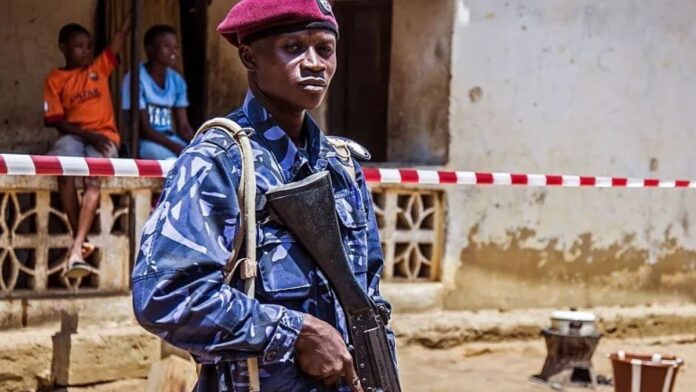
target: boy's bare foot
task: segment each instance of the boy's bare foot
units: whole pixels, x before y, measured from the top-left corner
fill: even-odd
[[[88,242],[84,242],[81,247],[81,250],[82,258],[85,259],[92,255],[96,248],[95,245]]]

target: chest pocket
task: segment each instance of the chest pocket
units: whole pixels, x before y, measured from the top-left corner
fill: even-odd
[[[361,196],[357,190],[347,189],[335,193],[336,209],[337,214],[345,251],[351,264],[353,271],[360,283],[364,286],[365,274],[367,270],[367,216]]]
[[[310,293],[310,281],[309,276],[312,269],[312,260],[306,255],[301,247],[287,231],[283,228],[272,223],[268,223],[259,227],[259,236],[257,252],[261,282],[259,289],[259,295],[270,301],[284,301],[301,300],[307,298]]]
[[[258,257],[261,282],[259,290],[259,295],[271,301],[289,301],[306,299],[310,295],[314,267],[314,261],[295,240],[282,226],[274,223],[267,223],[259,227],[257,258]],[[343,246],[353,271],[361,286],[366,287],[367,255],[367,216],[359,193],[347,189],[335,193],[336,209]]]

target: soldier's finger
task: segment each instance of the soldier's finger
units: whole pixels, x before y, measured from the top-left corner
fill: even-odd
[[[359,377],[356,372],[351,361],[350,366],[346,366],[345,376],[344,378],[351,388],[352,392],[363,392],[363,390]]]
[[[341,377],[341,374],[336,374],[338,375],[331,376],[326,378],[322,380],[325,385],[330,386],[335,386],[335,385]]]

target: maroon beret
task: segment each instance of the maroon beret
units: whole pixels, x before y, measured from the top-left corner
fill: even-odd
[[[241,0],[231,9],[225,19],[219,24],[217,31],[232,44],[237,46],[241,43],[245,43],[271,35],[308,29],[325,29],[331,31],[338,37],[338,25],[332,10],[329,0]]]

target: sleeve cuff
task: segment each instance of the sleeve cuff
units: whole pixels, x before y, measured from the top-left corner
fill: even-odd
[[[53,116],[48,116],[44,117],[44,125],[48,127],[52,126],[57,123],[64,119],[64,115],[51,115]]]
[[[269,342],[264,350],[262,359],[264,364],[272,364],[288,361],[294,352],[294,346],[296,341],[299,336],[303,323],[304,318],[302,313],[287,309],[281,319]]]

